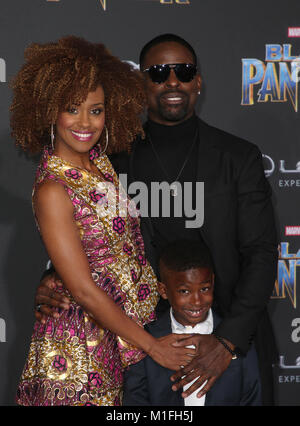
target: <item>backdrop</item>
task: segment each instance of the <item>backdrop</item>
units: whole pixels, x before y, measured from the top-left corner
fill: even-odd
[[[300,5],[298,0],[281,1],[271,0],[245,2],[230,0],[104,0],[1,0],[0,12],[0,217],[0,349],[0,405],[13,405],[16,386],[24,364],[33,324],[33,296],[47,259],[33,220],[31,206],[31,189],[37,159],[28,158],[14,147],[9,128],[9,107],[11,100],[9,81],[23,63],[24,49],[32,42],[48,42],[70,34],[82,36],[92,41],[105,43],[114,54],[125,60],[138,61],[138,53],[145,43],[160,33],[173,32],[187,39],[194,47],[199,57],[204,86],[198,107],[198,115],[208,123],[257,144],[265,156],[265,170],[272,187],[281,244],[277,279],[269,306],[280,354],[278,365],[274,367],[274,380],[278,405],[300,405],[300,326],[299,297],[296,290],[300,267],[300,223],[299,202],[300,180],[300,146],[298,139],[300,124],[298,109],[298,68],[297,57],[300,53]]]

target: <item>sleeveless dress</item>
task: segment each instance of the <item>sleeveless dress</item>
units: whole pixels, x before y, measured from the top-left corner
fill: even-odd
[[[157,281],[153,271],[145,257],[143,240],[140,232],[139,221],[133,203],[119,184],[118,178],[107,156],[99,153],[95,147],[89,155],[104,176],[105,181],[98,176],[78,168],[50,153],[50,149],[45,149],[37,172],[33,192],[44,180],[51,180],[63,185],[74,207],[74,219],[77,225],[83,247],[89,262],[92,277],[96,285],[107,293],[122,310],[133,320],[141,326],[155,319],[154,309],[158,301]],[[56,289],[71,298],[70,310],[60,310],[59,319],[49,318],[45,324],[35,322],[29,352],[17,391],[16,402],[21,405],[101,405],[106,406],[121,405],[122,397],[123,372],[125,367],[142,359],[145,354],[107,329],[102,329],[72,298],[65,288]]]

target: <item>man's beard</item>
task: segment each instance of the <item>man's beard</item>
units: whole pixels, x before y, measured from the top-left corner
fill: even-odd
[[[174,122],[181,121],[187,116],[189,108],[189,100],[188,95],[184,94],[183,102],[181,104],[177,105],[166,105],[162,103],[160,99],[162,95],[160,95],[157,99],[157,106],[159,115],[165,120],[167,121]]]

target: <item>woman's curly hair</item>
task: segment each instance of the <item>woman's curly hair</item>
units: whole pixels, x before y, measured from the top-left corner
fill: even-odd
[[[26,61],[12,83],[14,94],[13,102],[11,108],[11,120],[12,136],[16,139],[16,144],[24,150],[34,153],[42,151],[44,145],[49,143],[50,137],[50,126],[56,122],[60,112],[65,111],[72,105],[78,105],[85,101],[89,92],[95,91],[100,84],[105,92],[105,120],[109,135],[108,154],[130,149],[130,145],[133,139],[139,134],[144,135],[139,115],[145,106],[145,96],[143,80],[140,73],[132,69],[130,65],[121,61],[110,54],[103,44],[95,44],[74,36],[67,36],[56,42],[41,44],[34,43],[26,49],[25,54]]]

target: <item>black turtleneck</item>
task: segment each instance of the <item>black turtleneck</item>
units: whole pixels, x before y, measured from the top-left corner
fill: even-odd
[[[183,217],[174,217],[174,210],[173,197],[171,197],[171,217],[161,217],[161,202],[160,205],[160,217],[155,217],[151,216],[151,194],[150,190],[152,182],[161,182],[165,181],[170,184],[176,180],[182,184],[185,182],[193,182],[193,209],[195,206],[195,185],[197,170],[197,158],[199,139],[199,135],[196,140],[198,125],[196,116],[192,116],[191,118],[177,125],[171,126],[162,125],[149,120],[145,125],[146,139],[138,143],[135,151],[133,168],[134,170],[134,181],[140,181],[146,183],[148,190],[148,213],[151,218],[154,234],[154,241],[158,251],[167,243],[179,239],[197,239],[201,238],[200,234],[197,229],[186,228],[185,224],[187,219],[184,214],[184,207],[182,208],[183,212]],[[178,179],[177,177],[188,155],[186,164]],[[150,135],[152,143],[148,140]],[[193,219],[189,217],[188,220]]]
[[[142,181],[150,185],[152,181],[159,182],[166,181],[171,184],[177,177],[189,152],[197,131],[197,120],[196,116],[192,116],[191,118],[177,125],[171,126],[162,125],[149,120],[145,125],[146,139],[139,144],[135,154],[134,168],[135,180]],[[191,181],[195,179],[195,171],[196,162],[190,160],[195,159],[194,155],[196,151],[196,143],[193,150],[189,156],[188,161],[179,177],[178,181]],[[183,175],[185,179],[182,180]]]
[[[152,172],[151,176],[158,180],[157,175],[162,180],[172,183],[177,177],[190,150],[192,144],[197,133],[197,118],[194,116],[189,119],[177,125],[171,126],[162,125],[149,120],[146,126],[146,135],[150,136],[154,149],[149,142],[149,138],[147,138],[145,143],[149,145],[151,158],[154,160],[151,165]],[[187,163],[179,177],[179,181],[183,174],[184,174],[186,178],[189,177],[188,170],[188,166],[192,166],[190,161],[189,164]],[[153,148],[160,158],[160,162],[158,161],[156,155],[153,159]],[[191,153],[188,158],[191,159]],[[153,173],[155,169],[155,175]]]

